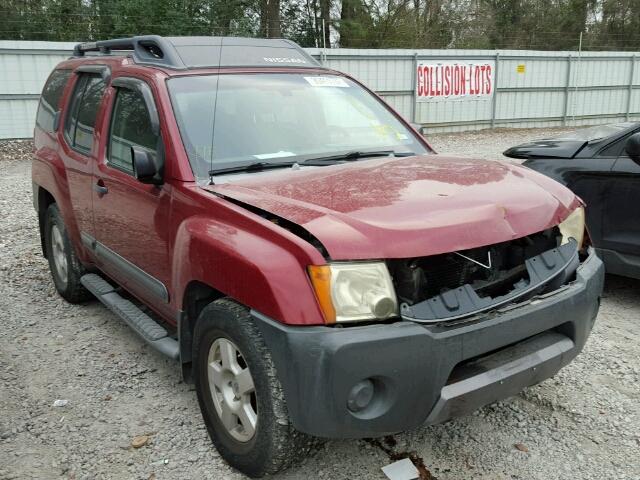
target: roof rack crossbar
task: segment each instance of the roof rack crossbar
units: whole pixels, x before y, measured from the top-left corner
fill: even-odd
[[[113,50],[128,51],[132,51],[134,59],[137,63],[144,63],[157,65],[177,69],[184,69],[187,67],[177,53],[173,44],[166,39],[156,35],[145,35],[132,37],[97,41],[77,44],[74,48],[73,57],[82,57],[88,52],[98,52],[105,55],[109,55]]]

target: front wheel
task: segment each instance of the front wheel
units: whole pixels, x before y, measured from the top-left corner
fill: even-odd
[[[252,477],[259,477],[282,470],[299,458],[303,458],[316,444],[316,440],[295,430],[290,423],[285,400],[269,351],[246,308],[228,299],[220,299],[204,308],[197,323],[194,338],[194,374],[198,399],[205,423],[212,441],[222,456],[231,466]]]

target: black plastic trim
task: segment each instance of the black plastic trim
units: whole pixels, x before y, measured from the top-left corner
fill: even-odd
[[[151,89],[147,83],[141,79],[130,77],[116,77],[111,83],[112,87],[124,88],[139,92],[142,96],[146,107],[149,113],[151,126],[154,134],[160,137],[160,124],[158,112]]]
[[[223,48],[236,48],[244,50],[255,49],[271,49],[272,53],[281,50],[293,50],[305,60],[305,66],[295,63],[289,66],[304,68],[323,68],[316,60],[293,41],[284,39],[264,39],[233,37],[163,37],[156,35],[145,35],[125,38],[107,40],[85,43],[80,43],[75,46],[73,56],[82,57],[89,52],[95,52],[100,55],[111,55],[113,50],[120,51],[131,51],[131,56],[136,64],[155,66],[179,70],[186,70],[190,68],[225,67],[247,67],[252,66],[247,62],[239,64],[221,62]],[[187,49],[191,47],[210,47],[217,50],[218,57],[212,56],[210,65],[197,65],[187,64],[180,54],[179,49]],[[270,65],[266,61],[258,66],[262,67],[277,66],[282,65]]]
[[[450,321],[473,316],[485,311],[495,309],[531,294],[549,284],[560,277],[560,284],[564,283],[576,269],[579,263],[578,258],[579,254],[576,243],[572,238],[568,243],[526,260],[525,265],[530,279],[528,284],[499,297],[491,298],[480,297],[469,284],[448,291],[413,305],[401,304],[401,315],[403,319],[424,323],[433,323]]]
[[[581,351],[590,333],[597,314],[604,281],[604,266],[591,248],[588,258],[577,268],[575,280],[553,292],[485,314],[476,320],[455,325],[426,325],[408,321],[343,328],[285,325],[251,310],[251,315],[270,351],[285,396],[293,427],[310,435],[332,438],[358,438],[385,435],[418,427],[425,423],[438,423],[514,394],[553,375]],[[364,379],[374,379],[377,400],[357,414],[347,408],[349,390]],[[464,362],[475,363],[482,368],[461,380],[451,375]]]
[[[167,67],[177,69],[185,69],[187,68],[180,58],[171,42],[161,36],[155,35],[145,35],[126,38],[115,39],[84,43],[77,44],[74,48],[74,56],[79,57],[84,56],[86,52],[97,52],[108,55],[113,50],[129,50],[133,51],[134,62],[141,64],[148,64]],[[157,48],[161,55],[153,55],[148,47],[153,47]]]
[[[93,252],[98,259],[110,265],[121,273],[124,277],[132,280],[137,284],[145,289],[155,297],[165,302],[169,302],[169,294],[165,285],[160,281],[120,255],[107,247],[85,232],[81,232],[82,243]]]
[[[169,336],[167,330],[133,303],[120,295],[117,288],[113,286],[97,274],[89,273],[81,277],[81,283],[106,306],[126,323],[153,348],[172,359],[177,360],[179,356],[179,346],[178,341]]]
[[[91,73],[100,75],[104,82],[108,83],[111,77],[111,72],[110,68],[106,65],[94,64],[88,64],[86,65],[81,65],[74,70],[75,73]]]
[[[629,254],[607,249],[597,249],[597,253],[603,261],[605,265],[607,273],[624,276],[631,278],[640,279],[640,255]]]
[[[183,379],[185,383],[193,383],[192,368],[193,335],[193,326],[189,317],[185,311],[179,310],[176,316],[178,341],[180,353],[180,361]]]

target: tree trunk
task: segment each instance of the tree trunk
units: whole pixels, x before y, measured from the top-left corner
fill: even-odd
[[[324,37],[324,45],[326,48],[330,48],[330,24],[331,20],[330,16],[331,0],[320,0],[320,4],[321,16],[323,23],[320,28],[324,27],[322,34]],[[322,44],[319,46],[323,46]]]
[[[281,38],[280,7],[280,0],[261,0],[261,8],[260,23],[262,35],[266,38]]]
[[[352,46],[353,42],[351,31],[356,15],[356,0],[342,0],[341,16],[340,21],[340,46],[344,48]]]

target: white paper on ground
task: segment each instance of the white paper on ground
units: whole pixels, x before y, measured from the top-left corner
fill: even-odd
[[[410,459],[406,458],[390,464],[382,468],[383,473],[391,480],[413,480],[419,478],[419,472]]]

